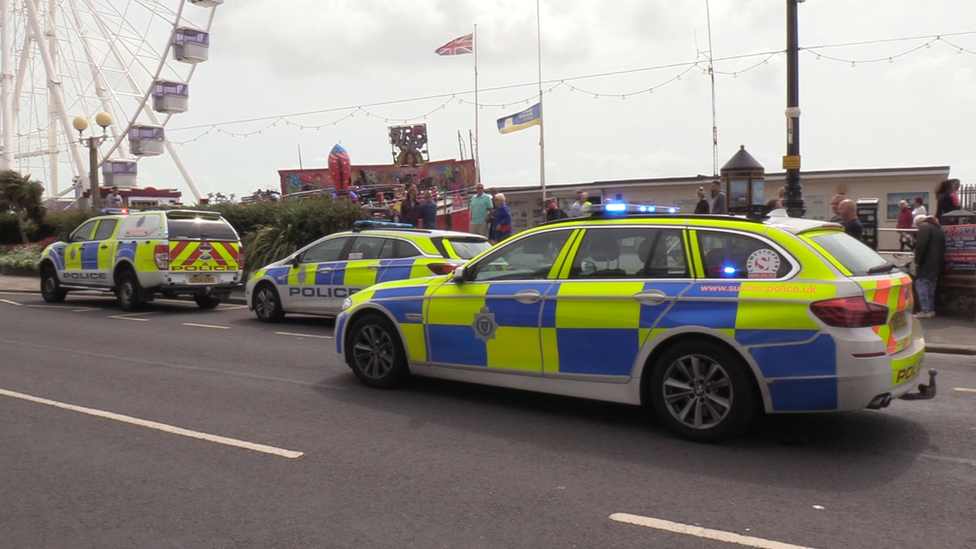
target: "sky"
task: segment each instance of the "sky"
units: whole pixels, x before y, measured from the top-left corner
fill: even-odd
[[[260,188],[278,188],[278,169],[326,167],[330,148],[341,142],[355,164],[380,164],[392,161],[386,126],[404,123],[427,123],[431,160],[459,158],[458,131],[466,138],[475,128],[474,55],[438,56],[433,50],[477,26],[480,157],[483,181],[490,186],[540,185],[539,128],[500,135],[495,120],[524,109],[538,100],[536,3],[528,0],[231,0],[217,8],[211,32],[210,60],[198,67],[190,83],[190,111],[171,117],[166,130],[202,192],[246,195]],[[713,173],[711,81],[707,73],[709,50],[714,58],[719,167],[743,145],[770,172],[780,171],[786,148],[786,0],[545,0],[541,2],[541,66],[544,94],[546,182],[551,185],[614,179],[690,176]],[[804,170],[948,165],[962,183],[976,183],[976,7],[973,0],[809,0],[799,5],[801,152]],[[167,156],[140,160],[140,186],[179,188],[190,203],[190,191]]]

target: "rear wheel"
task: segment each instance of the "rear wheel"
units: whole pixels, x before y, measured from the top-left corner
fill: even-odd
[[[143,303],[139,298],[140,288],[137,276],[132,270],[125,270],[119,275],[119,279],[117,284],[116,293],[119,306],[122,310],[127,311],[137,310]]]
[[[193,298],[200,309],[212,309],[217,307],[221,302],[220,296],[210,295],[198,295]]]
[[[275,288],[270,284],[265,283],[258,286],[253,297],[252,306],[258,319],[263,322],[273,323],[281,321],[284,317],[284,312],[282,308],[279,296]]]
[[[756,409],[756,396],[752,375],[740,357],[713,341],[685,341],[677,344],[665,352],[654,367],[649,387],[651,403],[657,416],[667,428],[679,436],[694,441],[715,442],[731,438],[741,433],[753,419]]]
[[[404,349],[396,330],[386,318],[373,314],[361,318],[351,327],[348,347],[346,351],[347,362],[362,383],[373,388],[392,388],[402,385],[409,376],[409,370]]]
[[[50,303],[60,303],[64,301],[68,292],[60,288],[60,284],[55,269],[51,267],[45,267],[41,273],[41,293],[45,302]]]

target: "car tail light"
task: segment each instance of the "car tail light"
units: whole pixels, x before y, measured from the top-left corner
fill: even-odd
[[[239,246],[238,257],[237,261],[238,263],[238,269],[243,271],[245,263],[244,264],[245,257],[243,244]]]
[[[436,275],[446,275],[453,272],[457,269],[458,265],[447,263],[431,263],[426,266]]]
[[[154,251],[154,261],[158,270],[168,270],[169,268],[170,259],[169,246],[167,245],[156,245]]]
[[[829,326],[849,328],[868,327],[884,325],[887,321],[889,310],[886,306],[876,303],[866,301],[862,295],[856,297],[840,298],[816,302],[812,303],[810,307],[814,315]]]

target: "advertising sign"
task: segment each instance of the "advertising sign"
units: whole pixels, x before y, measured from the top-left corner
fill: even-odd
[[[942,228],[946,238],[946,250],[945,259],[948,271],[958,274],[962,272],[976,270],[976,225],[951,225]]]

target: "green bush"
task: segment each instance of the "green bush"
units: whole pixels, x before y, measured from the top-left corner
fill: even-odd
[[[27,234],[32,243],[54,236],[58,236],[62,233],[69,233],[79,226],[86,220],[96,214],[92,212],[83,210],[69,210],[56,212],[48,212],[40,226],[30,220],[27,224]],[[14,214],[2,213],[0,217],[0,245],[20,244],[21,241]]]
[[[20,246],[0,253],[0,267],[4,267],[8,269],[37,271],[43,249],[41,246]]]

